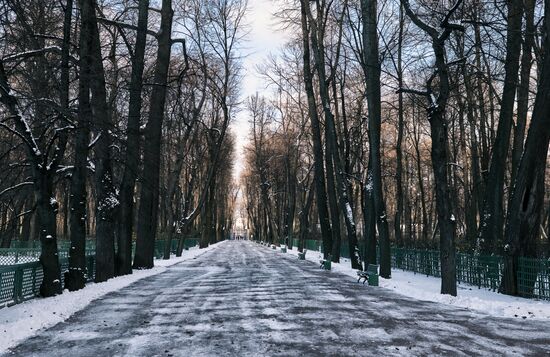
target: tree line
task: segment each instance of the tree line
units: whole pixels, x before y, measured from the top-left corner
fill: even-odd
[[[178,239],[178,255],[184,249],[183,236],[201,231],[200,247],[228,238],[237,189],[232,176],[235,138],[229,127],[237,109],[241,71],[239,51],[246,29],[244,22],[247,3],[243,0],[161,0],[157,1],[141,0],[1,0],[0,6],[0,234],[2,247],[10,247],[12,241],[40,240],[44,276],[40,291],[44,297],[61,293],[62,281],[69,290],[80,290],[86,282],[86,237],[94,236],[96,244],[96,281],[100,282],[119,275],[130,274],[133,269],[153,268],[154,242],[159,235],[163,235],[167,248],[163,257],[170,258],[170,241]],[[62,278],[58,254],[59,239],[70,240],[69,269]]]
[[[550,182],[546,173],[550,135],[549,109],[550,73],[550,1],[524,0],[489,1],[327,0],[279,0],[278,24],[293,35],[283,50],[257,69],[272,90],[250,98],[247,103],[251,126],[242,181],[248,225],[256,239],[275,242],[298,238],[300,250],[307,238],[321,239],[325,256],[338,263],[342,245],[347,245],[353,269],[376,262],[379,249],[380,276],[391,277],[391,246],[440,250],[443,294],[456,295],[456,251],[505,257],[500,292],[517,295],[518,257],[548,257],[550,250],[550,199],[547,193]]]

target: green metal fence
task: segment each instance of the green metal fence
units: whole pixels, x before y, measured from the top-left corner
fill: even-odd
[[[312,251],[322,251],[322,242],[317,240],[305,240],[304,245],[304,249]],[[292,241],[293,247],[298,247],[299,243],[299,239],[293,239]],[[292,247],[288,247],[291,248],[292,250]],[[285,244],[283,243],[282,243],[280,244]]]
[[[39,259],[41,250],[39,246],[37,247],[30,247],[24,248],[20,247],[16,248],[0,248],[0,266],[6,266],[25,263],[37,262]],[[58,245],[58,254],[60,259],[68,258],[70,246],[69,242],[63,242]],[[162,257],[164,253],[165,240],[155,240],[155,256],[157,259]],[[197,245],[198,245],[198,238],[185,238],[184,243],[184,249],[188,249]],[[86,256],[95,254],[95,242],[87,241],[86,246]],[[175,255],[179,238],[175,237],[171,243],[171,253]],[[135,250],[135,242],[133,248]]]
[[[475,286],[479,288],[486,288],[494,291],[498,290],[503,275],[504,261],[503,256],[487,256],[472,254],[456,253],[456,274],[458,282]],[[550,300],[550,259],[519,258],[517,277],[519,295],[528,298]],[[418,249],[398,248],[393,247],[391,251],[392,255],[391,260],[392,268],[404,270],[428,276],[441,277],[440,255],[439,251]],[[322,242],[318,240],[305,240],[305,246],[306,250],[322,251]],[[340,254],[342,258],[349,258],[348,243],[343,241]],[[298,239],[293,239],[293,245],[298,247]],[[359,252],[363,252],[362,246]]]
[[[163,257],[165,248],[166,242],[165,240],[155,240],[155,258],[159,259]],[[186,250],[192,247],[198,246],[199,242],[199,238],[185,238],[184,243],[184,249]],[[179,238],[180,237],[175,237],[171,241],[171,246],[170,248],[171,254],[176,254]]]
[[[518,261],[518,274],[517,278],[519,295],[524,297],[550,300],[550,259],[545,259],[519,258]]]
[[[42,265],[38,262],[32,262],[8,266],[0,266],[0,307],[14,305],[33,298],[39,295],[39,290],[43,277]],[[91,255],[86,257],[87,275],[87,281],[92,281],[95,276],[95,256]],[[68,258],[60,259],[61,277],[68,269]]]
[[[12,248],[8,249],[0,249],[0,307],[14,305],[33,298],[39,295],[39,288],[42,282],[43,274],[41,265],[38,261],[40,253],[40,249],[34,248]],[[93,281],[95,277],[95,249],[89,248],[86,251],[87,281]],[[68,255],[68,249],[64,250],[60,248],[59,255],[60,259],[61,277],[63,277],[69,266]],[[165,243],[164,239],[155,241],[155,257],[160,258],[163,256]],[[198,245],[198,239],[194,238],[186,238],[184,242],[184,248],[187,249]],[[171,246],[171,252],[176,253],[178,239],[173,239]],[[1,263],[10,261],[9,265]]]
[[[409,250],[401,248],[392,248],[392,267],[404,270],[406,270],[430,276],[441,277],[441,272],[439,262],[439,252],[435,251],[421,250]]]
[[[36,262],[39,260],[41,249],[39,248],[2,248],[0,251],[0,266],[6,266],[18,264]],[[60,259],[68,258],[69,254],[68,255],[69,248],[67,247],[65,248],[60,248],[58,251],[58,255]],[[86,255],[91,255],[95,254],[95,248],[86,248]]]
[[[498,288],[502,276],[503,266],[503,258],[499,256],[483,256],[471,254],[456,253],[456,274],[458,283],[465,283],[479,287],[489,288],[495,292]],[[421,250],[401,248],[392,248],[392,267],[430,276],[441,277],[440,256],[439,251],[427,250]]]

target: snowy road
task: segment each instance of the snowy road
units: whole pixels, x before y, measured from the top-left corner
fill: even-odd
[[[9,356],[292,356],[442,355],[550,355],[550,322],[494,318],[449,306],[409,299],[384,289],[364,286],[345,276],[320,270],[315,264],[248,242],[237,241],[223,243],[193,260],[170,267],[166,272],[139,281],[128,287],[97,300],[64,322],[42,332],[10,351]]]

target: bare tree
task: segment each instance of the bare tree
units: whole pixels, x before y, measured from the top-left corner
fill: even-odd
[[[461,0],[458,0],[446,14],[440,24],[441,31],[422,20],[412,9],[408,0],[400,0],[410,20],[429,36],[434,54],[436,68],[426,84],[426,90],[413,90],[399,89],[403,91],[427,97],[429,102],[428,113],[428,119],[430,123],[432,143],[431,155],[435,181],[435,189],[438,223],[440,235],[441,265],[441,272],[442,278],[441,293],[456,296],[455,231],[456,218],[453,212],[451,195],[451,188],[448,178],[449,157],[448,150],[448,128],[445,117],[447,104],[450,92],[449,73],[449,66],[446,53],[445,43],[454,30],[463,31],[462,25],[451,22],[451,18],[461,4]],[[438,78],[437,92],[434,93],[433,81]]]

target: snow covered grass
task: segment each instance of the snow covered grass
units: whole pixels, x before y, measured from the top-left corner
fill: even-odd
[[[480,290],[476,287],[464,284],[459,284],[457,297],[440,294],[440,279],[426,276],[407,271],[392,269],[392,279],[380,278],[380,286],[384,288],[414,299],[441,303],[468,309],[498,317],[506,317],[522,319],[550,319],[550,301],[544,301],[508,296],[482,288]],[[346,275],[357,279],[356,270],[351,269],[349,259],[341,259],[341,263],[332,263],[332,271]],[[316,251],[308,251],[305,259],[318,264],[323,255]],[[297,248],[287,251],[297,256]]]
[[[205,249],[191,248],[183,253],[181,257],[173,257],[169,260],[155,260],[155,268],[148,270],[139,270],[130,275],[114,278],[99,284],[88,283],[84,289],[74,292],[65,291],[60,295],[46,299],[38,298],[7,308],[0,309],[0,354],[27,338],[33,335],[38,331],[52,326],[67,319],[76,312],[84,308],[92,301],[109,293],[123,288],[141,279],[162,273],[170,266],[196,257],[216,247],[214,245]]]

